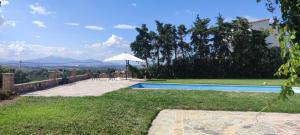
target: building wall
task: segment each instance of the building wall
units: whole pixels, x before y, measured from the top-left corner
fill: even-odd
[[[277,39],[277,30],[274,30],[270,24],[270,20],[268,19],[264,19],[262,20],[261,20],[250,22],[251,28],[255,30],[268,30],[270,34],[266,39],[266,43],[271,44],[268,46],[272,47],[273,46],[277,46],[278,48],[279,44],[279,43]]]

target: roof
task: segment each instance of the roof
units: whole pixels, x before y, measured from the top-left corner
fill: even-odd
[[[259,19],[261,20],[251,21],[249,22],[251,23],[257,23],[267,21],[269,22],[270,19]]]

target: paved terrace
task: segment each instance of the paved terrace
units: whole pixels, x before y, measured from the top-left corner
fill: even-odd
[[[74,97],[79,96],[99,96],[105,93],[127,87],[135,84],[139,82],[138,80],[117,80],[99,79],[95,80],[89,79],[88,80],[80,81],[73,83],[62,85],[48,89],[29,93],[22,95],[25,96],[70,96]]]
[[[152,126],[149,131],[149,135],[300,135],[300,114],[274,113],[241,112],[212,111],[192,110],[162,110],[158,115],[154,121],[153,120]]]

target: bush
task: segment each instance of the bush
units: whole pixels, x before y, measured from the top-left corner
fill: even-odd
[[[0,100],[5,100],[12,99],[18,94],[16,92],[8,90],[0,90]]]
[[[68,76],[66,72],[63,72],[61,76],[62,78],[60,82],[59,81],[59,85],[68,84],[69,82]]]
[[[31,80],[29,77],[29,76],[28,72],[21,70],[17,70],[15,73],[15,83],[17,84],[30,82]]]
[[[132,72],[132,76],[138,78],[143,78],[143,76],[144,72],[143,74],[144,69],[139,69],[131,65],[129,65],[128,68],[129,71]]]

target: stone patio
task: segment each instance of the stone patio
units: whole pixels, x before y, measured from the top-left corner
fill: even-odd
[[[215,111],[191,110],[162,110],[158,115],[154,121],[153,120],[152,126],[149,131],[149,135],[300,135],[300,114],[276,113],[269,113],[247,112],[237,112]]]
[[[105,93],[123,88],[139,83],[140,80],[109,80],[105,78],[103,79],[95,79],[97,80],[90,79],[86,80],[59,86],[44,90],[28,93],[27,93],[21,96],[70,96],[74,97],[79,96],[99,96]]]

